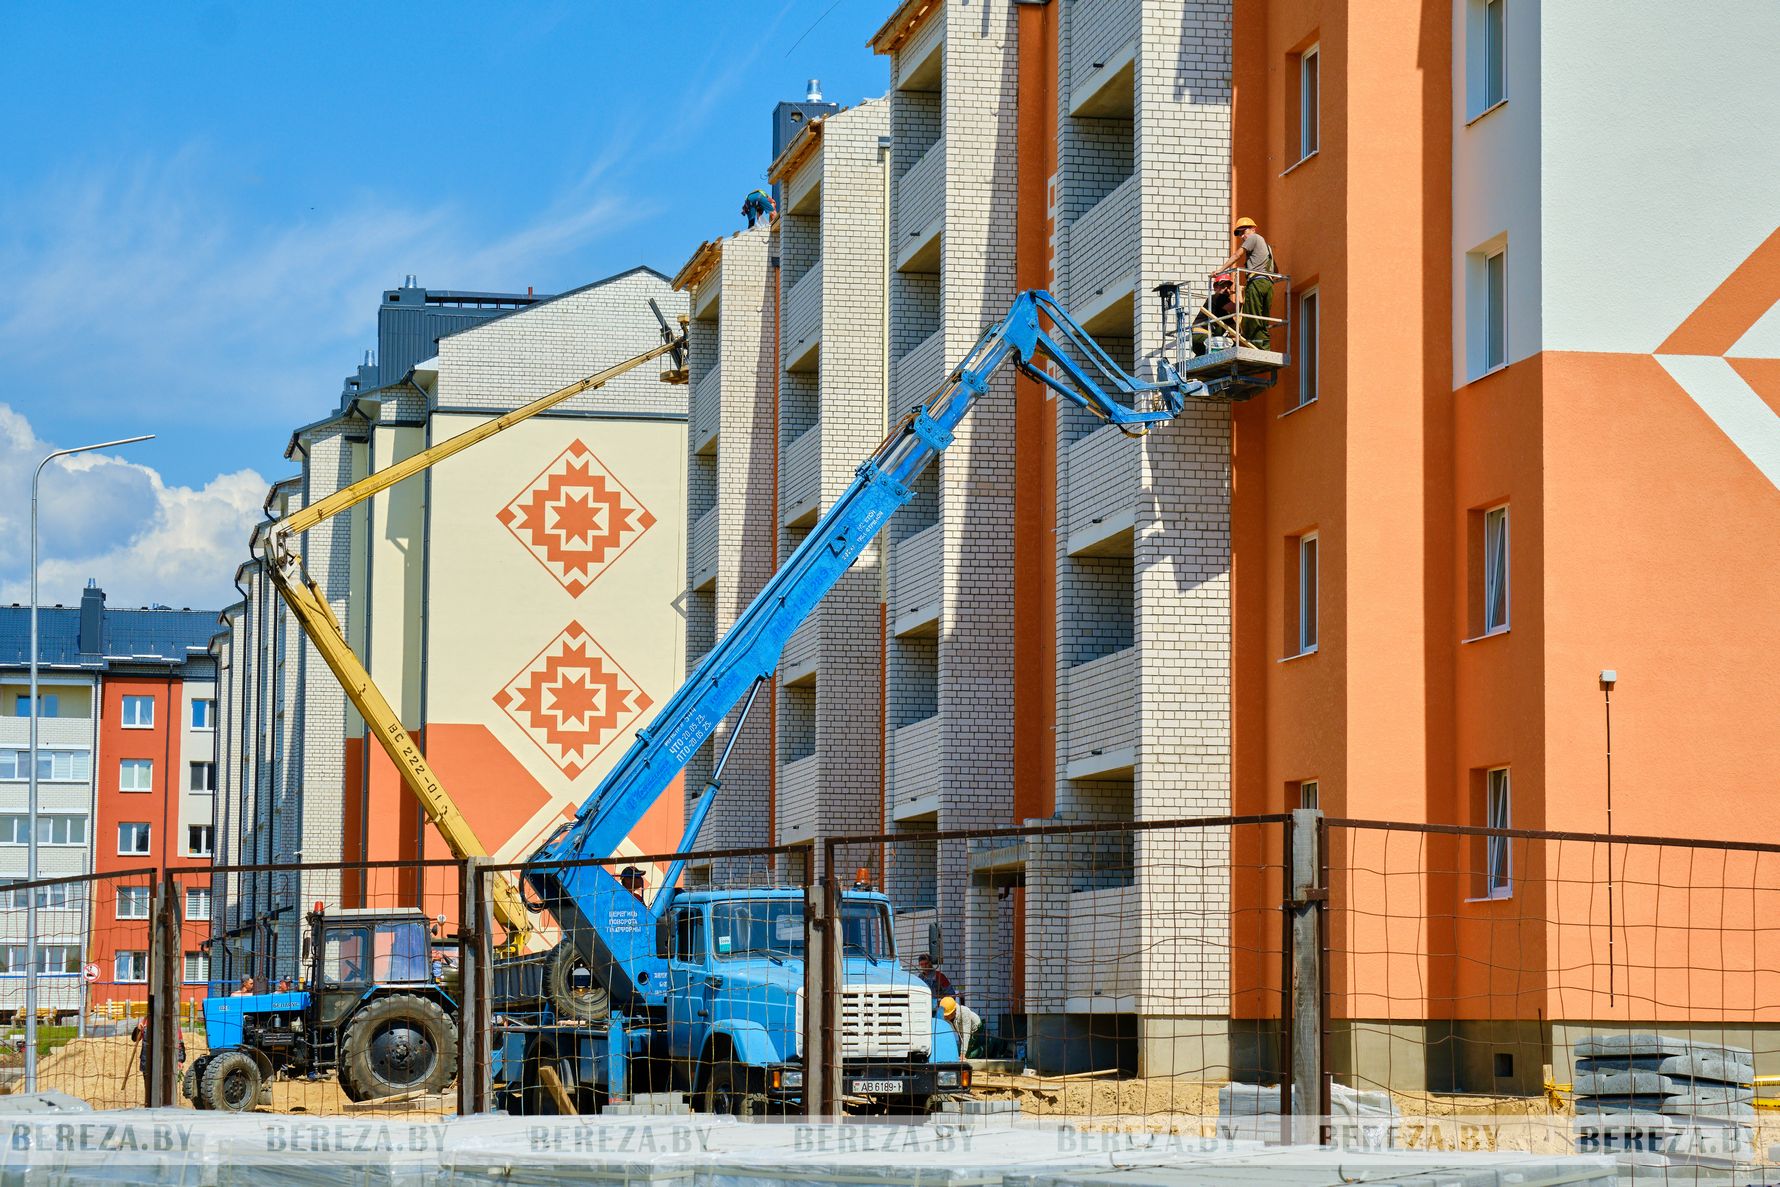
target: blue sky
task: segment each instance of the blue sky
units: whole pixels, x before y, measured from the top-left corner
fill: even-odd
[[[770,150],[770,108],[820,77],[825,97],[847,104],[884,92],[888,66],[863,43],[894,7],[891,0],[794,0],[756,5],[582,3],[249,5],[0,4],[0,68],[9,95],[0,113],[0,271],[12,291],[0,314],[0,600],[20,598],[26,569],[22,496],[31,458],[46,449],[143,431],[160,437],[120,460],[46,478],[45,591],[70,597],[89,574],[125,603],[222,604],[267,480],[285,475],[288,430],[331,409],[343,378],[372,343],[378,294],[411,273],[432,287],[555,292],[643,262],[672,273],[700,240],[738,228],[740,198],[761,181]]]

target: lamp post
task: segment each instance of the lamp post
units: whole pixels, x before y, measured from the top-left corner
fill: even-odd
[[[153,433],[55,451],[42,458],[32,476],[30,520],[30,607],[29,630],[29,753],[27,823],[27,885],[38,878],[38,764],[40,699],[38,685],[39,662],[38,597],[38,510],[40,477],[47,463],[61,457],[152,440]],[[26,1093],[37,1091],[37,1010],[39,954],[37,940],[36,888],[27,891],[27,967],[26,972],[24,1077]],[[96,843],[89,834],[89,844]]]

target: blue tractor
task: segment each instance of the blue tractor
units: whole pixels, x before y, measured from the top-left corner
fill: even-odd
[[[279,1075],[311,1079],[335,1075],[348,1098],[363,1100],[414,1091],[439,1092],[453,1083],[458,1071],[458,989],[446,975],[455,966],[438,957],[441,947],[425,914],[414,908],[399,910],[349,909],[324,912],[319,905],[308,914],[303,946],[307,983],[304,990],[206,997],[203,1008],[210,1051],[190,1064],[181,1086],[197,1108],[244,1112],[267,1100],[271,1081]]]

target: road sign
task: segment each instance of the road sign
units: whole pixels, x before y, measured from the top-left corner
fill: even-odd
[[[90,984],[95,983],[99,980],[100,972],[100,966],[95,963],[86,963],[83,968],[83,976],[85,981]]]

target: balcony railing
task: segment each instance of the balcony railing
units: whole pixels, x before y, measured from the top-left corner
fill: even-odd
[[[1127,178],[1072,223],[1068,232],[1066,265],[1068,304],[1073,313],[1096,306],[1100,298],[1129,290],[1136,282],[1139,243],[1138,228],[1139,190],[1136,174]]]
[[[894,551],[892,602],[890,613],[894,633],[901,635],[936,622],[939,616],[942,591],[943,554],[943,529],[941,524],[935,523],[900,542]]]
[[[1134,763],[1137,734],[1137,666],[1135,649],[1128,647],[1069,669],[1066,675],[1067,707],[1066,777],[1085,778],[1130,768]]]
[[[788,525],[796,524],[815,513],[820,498],[820,421],[803,432],[786,450],[780,481],[781,491],[780,501],[782,521]]]
[[[691,588],[697,590],[702,589],[714,582],[718,553],[718,508],[712,507],[706,511],[695,521],[690,536],[689,572]]]
[[[690,415],[690,430],[694,453],[706,453],[718,434],[721,416],[721,382],[719,368],[711,367],[692,388]]]
[[[1089,551],[1113,551],[1102,546],[1115,537],[1129,534],[1133,527],[1140,480],[1140,446],[1116,426],[1106,425],[1069,446],[1066,455],[1066,495],[1067,499],[1066,548],[1071,555]]]
[[[1141,967],[1143,909],[1136,887],[1122,886],[1076,892],[1069,896],[1067,950],[1064,980],[1065,994],[1089,1009],[1109,1010],[1133,1008],[1127,999],[1138,992]]]
[[[820,765],[818,756],[813,754],[782,764],[777,791],[777,811],[781,841],[803,839],[812,835],[818,823],[820,783]]]
[[[941,769],[941,719],[937,714],[891,732],[888,779],[893,811],[938,792]]]
[[[943,213],[945,189],[945,140],[941,138],[931,145],[899,181],[897,202],[898,240],[896,252],[899,261],[906,259],[912,250],[924,245],[932,236]]]
[[[1095,81],[1097,74],[1110,73],[1107,69],[1124,56],[1137,37],[1140,23],[1140,0],[1078,0],[1066,8],[1069,24],[1070,70],[1069,84],[1072,94]]]
[[[784,327],[782,332],[785,366],[790,366],[801,361],[820,340],[823,283],[822,278],[822,264],[818,260],[791,288],[784,305]]]
[[[899,412],[904,411],[926,400],[939,387],[946,374],[943,333],[936,330],[896,362],[893,371],[893,399]]]

